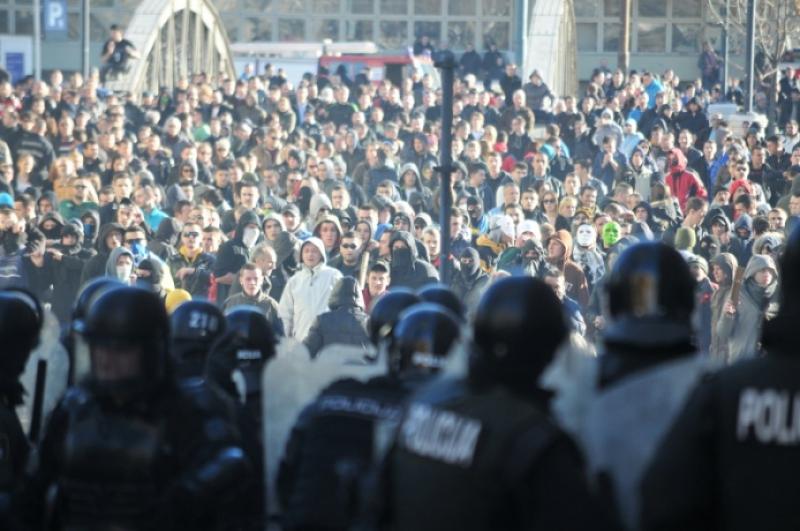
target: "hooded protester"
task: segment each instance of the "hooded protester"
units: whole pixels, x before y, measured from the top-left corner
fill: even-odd
[[[269,278],[271,283],[270,296],[276,300],[280,300],[284,289],[290,277],[297,271],[298,267],[295,255],[300,242],[297,238],[287,231],[283,231],[279,233],[274,241],[266,241],[267,245],[271,246],[275,252],[276,256],[275,268]]]
[[[516,235],[516,230],[513,219],[507,215],[500,215],[493,218],[491,222],[491,227],[488,233],[479,236],[475,242],[475,246],[477,249],[481,259],[481,266],[485,272],[490,273],[496,269],[498,260],[503,252],[515,241]]]
[[[84,239],[83,237],[82,247],[86,249],[95,249],[95,245],[98,237],[98,230],[100,226],[100,217],[97,211],[90,210],[81,215],[80,220],[83,225],[83,231]]]
[[[573,248],[572,258],[577,264],[581,266],[589,284],[591,290],[605,274],[605,267],[604,256],[597,248],[597,234],[596,230],[592,224],[587,223],[581,225],[577,228],[575,242],[578,244]]]
[[[709,266],[705,258],[694,254],[687,259],[687,263],[692,274],[696,281],[695,292],[696,299],[693,320],[695,332],[695,343],[700,353],[707,354],[710,350],[713,326],[711,301],[718,287],[709,277]]]
[[[712,359],[724,363],[728,358],[728,339],[719,335],[718,330],[718,325],[723,314],[724,308],[730,298],[736,271],[738,267],[738,261],[732,253],[720,253],[711,262],[711,270],[712,278],[718,287],[711,298],[711,343],[709,349],[709,354]]]
[[[413,289],[417,289],[431,282],[435,282],[439,280],[438,274],[432,265],[419,258],[416,241],[410,232],[404,231],[396,231],[390,238],[389,246],[391,251],[391,287],[407,287]]]
[[[651,192],[655,177],[651,168],[645,164],[646,158],[644,151],[638,147],[633,149],[630,156],[625,170],[622,174],[620,181],[631,185],[635,192],[641,196],[643,202],[649,202],[651,198]]]
[[[320,239],[324,244],[327,257],[329,261],[333,259],[339,255],[339,246],[343,233],[340,221],[335,215],[329,214],[324,214],[317,218],[312,235]]]
[[[773,258],[763,255],[753,255],[746,267],[740,292],[738,304],[729,299],[725,302],[720,320],[717,324],[717,333],[720,338],[727,338],[728,346],[728,363],[732,363],[743,357],[753,357],[760,351],[759,340],[763,322],[775,316],[778,309],[778,273]]]
[[[53,244],[60,242],[62,230],[65,224],[63,217],[56,212],[51,212],[42,216],[37,227],[44,235],[49,244]]]
[[[410,202],[412,193],[421,194],[423,203],[430,204],[430,191],[423,185],[417,165],[413,163],[406,163],[400,169],[399,194],[402,200]]]
[[[460,268],[452,277],[450,288],[453,292],[462,302],[466,308],[476,308],[479,301],[484,291],[489,284],[490,278],[480,267],[480,257],[477,250],[470,246],[462,251],[459,257]]]
[[[352,345],[367,348],[370,342],[367,330],[368,315],[364,310],[364,304],[357,280],[349,275],[339,279],[331,292],[328,302],[329,311],[323,313],[316,317],[303,343],[307,348],[312,359],[316,358],[320,351],[330,345]]]
[[[741,243],[739,253],[734,252],[740,263],[748,263],[751,256],[754,242],[753,237],[753,219],[747,214],[741,214],[735,222],[733,227],[734,235],[731,239],[737,239]]]
[[[83,285],[90,280],[97,277],[106,276],[106,265],[109,257],[112,250],[121,246],[123,241],[124,233],[124,229],[120,224],[114,223],[109,223],[100,227],[95,245],[96,255],[88,260],[82,272],[80,284]]]
[[[687,171],[687,160],[685,156],[679,148],[673,148],[668,152],[666,162],[665,177],[664,181],[671,191],[673,196],[677,198],[679,204],[682,210],[685,211],[686,202],[691,197],[699,197],[703,199],[707,199],[708,193],[699,177],[694,173]]]
[[[135,269],[136,279],[135,286],[156,294],[165,305],[167,293],[162,284],[162,267],[157,261],[146,258],[139,262]]]
[[[168,263],[168,259],[176,253],[176,249],[180,246],[181,228],[180,224],[175,218],[165,218],[159,225],[152,240],[148,242],[147,249],[164,261]]]
[[[589,301],[589,289],[587,279],[580,265],[576,264],[572,259],[573,251],[573,239],[569,232],[565,230],[558,230],[550,238],[547,243],[547,256],[546,261],[551,265],[556,267],[564,272],[566,295],[580,304],[581,308],[585,308]]]
[[[134,256],[132,252],[125,247],[121,246],[110,251],[106,262],[105,271],[105,276],[116,279],[127,285],[131,285],[131,278],[134,271]]]
[[[51,254],[55,264],[53,271],[53,288],[52,309],[61,323],[65,323],[69,320],[71,309],[81,285],[81,278],[83,270],[89,259],[96,254],[94,250],[83,248],[84,235],[82,229],[78,228],[76,224],[68,223],[62,230],[60,243],[52,247]]]
[[[219,249],[213,271],[217,284],[217,301],[222,302],[226,300],[229,294],[230,286],[235,282],[236,276],[243,265],[249,261],[250,253],[262,237],[258,215],[254,211],[247,210],[240,217],[233,238],[222,244]]]
[[[328,309],[328,300],[335,284],[342,276],[340,272],[326,265],[326,255],[324,245],[319,238],[311,237],[301,244],[299,253],[301,264],[300,268],[288,281],[282,295],[279,305],[279,315],[283,323],[286,336],[301,341],[305,339],[316,317]]]

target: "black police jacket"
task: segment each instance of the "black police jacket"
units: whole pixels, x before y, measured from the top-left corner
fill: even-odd
[[[800,529],[800,514],[797,510],[797,501],[800,497],[796,471],[800,468],[800,357],[770,354],[765,357],[741,362],[710,376],[698,385],[688,400],[685,408],[663,441],[643,480],[642,507],[642,528],[650,530],[683,529],[725,529],[731,531],[761,529],[778,530]]]
[[[372,463],[374,446],[374,427],[378,421],[397,422],[401,415],[401,404],[411,390],[408,384],[398,379],[378,376],[364,383],[348,377],[333,383],[321,393],[317,399],[302,412],[291,433],[279,470],[277,482],[278,497],[283,509],[283,529],[347,529],[356,516],[358,483]]]
[[[174,388],[165,388],[121,407],[85,386],[71,388],[53,412],[47,424],[37,460],[32,462],[18,498],[17,512],[30,528],[42,528],[49,489],[56,487],[56,497],[51,508],[54,527],[69,529],[115,527],[149,530],[193,529],[207,530],[220,528],[227,518],[223,508],[231,506],[226,497],[235,496],[240,478],[251,472],[240,446],[236,429],[229,422]]]
[[[500,387],[478,388],[460,380],[439,379],[426,386],[410,400],[393,449],[387,459],[386,505],[382,519],[386,528],[402,530],[571,529],[601,529],[605,526],[586,485],[582,462],[576,447],[569,437],[550,420],[543,401],[526,400]]]

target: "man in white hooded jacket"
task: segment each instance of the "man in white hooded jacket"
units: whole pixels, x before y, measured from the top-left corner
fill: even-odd
[[[300,250],[301,267],[288,281],[281,298],[279,305],[279,315],[283,323],[286,335],[302,342],[307,335],[316,317],[328,310],[328,301],[332,288],[342,276],[340,272],[326,265],[326,255],[324,246],[320,238],[312,237],[302,243]]]

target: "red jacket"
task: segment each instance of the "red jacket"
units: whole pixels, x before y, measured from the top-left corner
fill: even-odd
[[[690,197],[699,197],[705,199],[708,197],[708,193],[699,177],[694,173],[686,171],[687,161],[682,152],[677,148],[673,148],[668,155],[666,164],[668,173],[664,183],[668,185],[673,196],[677,198],[682,211],[685,211],[685,204]]]

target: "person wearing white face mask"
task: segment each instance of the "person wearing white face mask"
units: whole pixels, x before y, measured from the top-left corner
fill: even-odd
[[[586,223],[580,225],[577,229],[575,239],[576,245],[573,250],[573,260],[582,267],[590,287],[590,289],[602,278],[605,273],[605,267],[603,254],[597,248],[597,232],[593,225]]]
[[[339,271],[326,265],[326,255],[323,242],[318,238],[312,237],[301,244],[299,260],[303,266],[288,280],[280,301],[278,313],[283,323],[286,337],[291,337],[301,341],[305,339],[316,317],[328,310],[328,300],[333,287],[342,276]]]
[[[106,263],[105,276],[115,278],[119,280],[125,284],[132,285],[135,280],[133,275],[134,257],[132,252],[125,247],[119,247],[112,250]]]

